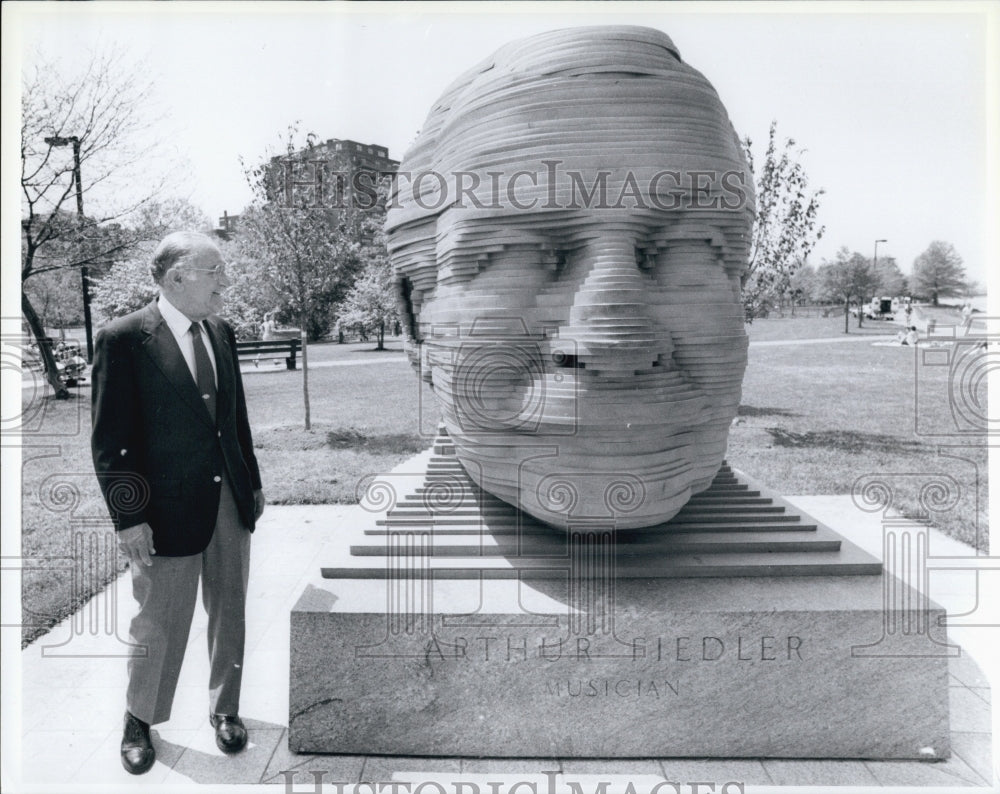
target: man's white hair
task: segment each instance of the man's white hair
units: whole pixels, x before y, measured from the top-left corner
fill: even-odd
[[[150,270],[153,279],[157,284],[161,283],[164,275],[186,257],[207,247],[212,248],[218,248],[211,237],[201,232],[191,231],[179,231],[170,234],[161,241],[154,252]]]

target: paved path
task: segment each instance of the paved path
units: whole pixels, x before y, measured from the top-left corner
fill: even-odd
[[[289,615],[306,582],[331,554],[328,545],[343,525],[373,518],[355,506],[269,506],[255,533],[248,610],[248,642],[242,711],[250,730],[251,744],[243,754],[230,758],[217,751],[207,719],[205,617],[198,608],[171,720],[153,729],[159,760],[147,775],[136,779],[121,770],[118,749],[124,700],[127,626],[133,607],[127,575],[20,654],[21,670],[7,670],[8,675],[21,676],[21,686],[4,689],[5,741],[21,739],[20,753],[5,747],[4,769],[22,784],[53,784],[59,792],[76,785],[123,785],[141,789],[152,784],[295,783],[288,791],[313,792],[317,773],[325,783],[369,781],[440,781],[453,793],[455,780],[478,783],[482,794],[510,794],[509,790],[490,791],[489,782],[531,780],[546,794],[551,779],[558,794],[571,794],[566,784],[575,781],[589,793],[601,779],[612,782],[606,794],[619,794],[634,780],[636,794],[648,792],[657,781],[716,781],[716,793],[726,781],[744,782],[748,791],[795,785],[882,786],[986,787],[990,774],[990,682],[982,672],[996,629],[957,626],[948,631],[967,651],[950,665],[949,687],[953,756],[945,762],[809,761],[734,759],[581,760],[577,759],[519,760],[295,755],[287,747]],[[882,532],[880,516],[858,510],[849,496],[789,496],[790,501],[880,557]],[[954,571],[931,594],[955,615],[974,610],[975,572]],[[972,560],[972,549],[932,530],[929,553]],[[979,597],[983,608],[1000,604],[1000,596],[982,590]],[[21,713],[19,737],[13,722],[6,719]],[[423,794],[442,794],[432,785]],[[21,770],[11,770],[20,756]]]
[[[324,361],[309,362],[309,369],[347,366],[370,365],[389,363],[404,363],[408,360],[404,354],[387,353],[383,356],[354,359],[343,359]],[[240,372],[246,374],[256,372],[279,371],[288,371],[285,367],[283,359],[264,360],[259,367],[255,367],[251,362],[241,362]]]
[[[891,334],[851,334],[840,337],[833,337],[800,339],[762,340],[756,341],[751,338],[750,347],[785,346],[850,343],[872,343],[880,341],[892,341],[896,337]]]

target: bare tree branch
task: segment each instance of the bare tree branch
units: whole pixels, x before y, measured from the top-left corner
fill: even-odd
[[[164,176],[147,185],[148,169],[138,169],[157,144],[147,138],[158,119],[151,115],[153,80],[148,69],[132,62],[121,52],[109,49],[92,53],[86,68],[68,74],[60,64],[36,54],[22,81],[21,170],[22,210],[22,309],[40,348],[47,378],[58,398],[68,396],[46,343],[42,323],[25,291],[25,283],[34,275],[104,263],[128,250],[135,240],[117,228],[103,226],[135,209],[163,189]],[[74,199],[78,191],[90,214],[83,218]],[[147,184],[142,196],[136,198],[133,185]],[[78,167],[81,180],[75,182]]]

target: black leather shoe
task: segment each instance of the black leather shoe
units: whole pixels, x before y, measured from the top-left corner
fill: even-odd
[[[123,766],[129,773],[136,775],[143,774],[149,770],[155,761],[155,751],[152,745],[148,724],[140,720],[126,710],[125,715],[123,737],[121,745],[121,758]]]
[[[216,744],[224,753],[231,754],[237,753],[244,749],[247,742],[247,731],[240,718],[235,715],[210,714],[210,721],[216,732]]]

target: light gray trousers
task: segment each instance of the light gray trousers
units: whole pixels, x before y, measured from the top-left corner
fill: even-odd
[[[223,478],[218,516],[212,540],[202,554],[180,557],[153,557],[151,566],[131,565],[133,594],[140,608],[130,624],[130,640],[134,645],[128,664],[127,708],[136,717],[151,725],[169,720],[174,695],[189,636],[200,577],[204,607],[208,615],[207,639],[210,662],[209,708],[212,713],[238,715],[245,640],[245,608],[249,569],[251,534],[242,524],[227,478]]]

